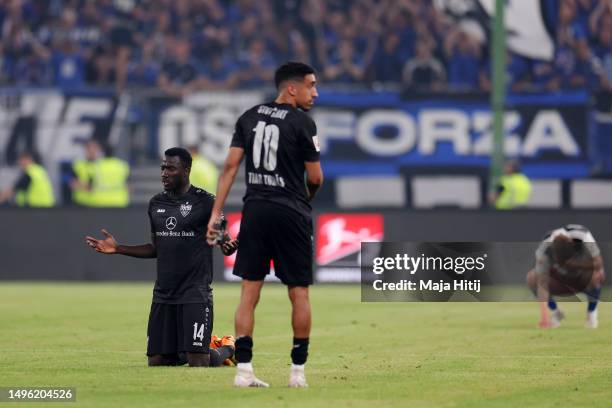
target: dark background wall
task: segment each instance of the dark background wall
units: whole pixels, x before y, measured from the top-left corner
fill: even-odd
[[[145,260],[119,256],[105,256],[94,252],[86,246],[84,238],[87,234],[101,237],[100,229],[105,228],[115,235],[119,242],[127,244],[137,244],[150,241],[149,226],[145,208],[85,210],[72,208],[43,210],[29,209],[0,209],[0,280],[142,280],[153,281],[155,277],[155,260]],[[568,223],[579,223],[589,227],[602,247],[607,270],[612,270],[612,235],[610,225],[612,211],[526,211],[503,212],[487,211],[446,211],[385,211],[385,241],[441,241],[538,242],[546,231]],[[215,274],[218,279],[222,278],[222,259],[216,249]],[[517,282],[524,280],[524,272],[517,274]],[[525,263],[532,263],[534,259],[526,259]],[[323,212],[315,212],[315,217]]]

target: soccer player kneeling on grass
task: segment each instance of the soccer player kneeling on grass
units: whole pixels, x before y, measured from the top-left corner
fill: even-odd
[[[151,243],[133,246],[119,245],[109,232],[101,230],[106,237],[100,240],[87,236],[86,243],[100,254],[120,254],[140,258],[157,258],[157,277],[154,288],[147,332],[148,339],[147,352],[149,366],[180,365],[187,363],[191,366],[220,366],[232,358],[234,350],[234,340],[232,336],[211,339],[213,324],[212,267],[212,248],[206,243],[205,235],[215,196],[203,190],[190,185],[189,176],[192,159],[186,149],[176,147],[166,150],[161,166],[161,179],[164,190],[150,200],[148,211],[151,228]],[[238,242],[225,234],[219,245],[224,255],[230,255],[237,250]]]
[[[540,303],[541,317],[540,328],[558,327],[565,316],[554,300],[553,295],[571,295],[584,292],[588,298],[588,305],[586,323],[587,328],[598,328],[597,306],[601,291],[601,287],[605,279],[601,254],[593,236],[588,229],[580,225],[568,225],[554,230],[547,235],[536,251],[536,261],[535,268],[529,271],[527,277],[528,284]]]

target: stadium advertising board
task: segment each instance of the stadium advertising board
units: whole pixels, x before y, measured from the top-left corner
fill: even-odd
[[[313,113],[321,142],[322,161],[328,176],[375,174],[397,174],[405,167],[423,166],[443,168],[472,167],[487,167],[492,146],[492,115],[487,101],[453,97],[435,96],[418,100],[403,100],[396,94],[372,94],[334,93],[322,95]],[[540,95],[527,95],[508,98],[508,107],[505,113],[505,133],[504,148],[506,156],[520,158],[527,169],[541,177],[558,177],[561,165],[567,177],[578,177],[586,175],[589,160],[588,113],[585,93],[554,97]]]
[[[382,214],[372,213],[334,213],[330,214],[322,214],[317,217],[315,241],[316,257],[316,282],[358,282],[360,278],[361,248],[362,242],[381,242],[384,238],[384,218]]]
[[[316,217],[316,232],[314,237],[315,259],[315,282],[360,282],[361,246],[362,242],[381,242],[384,238],[384,218],[382,214],[374,213],[324,213]],[[224,271],[222,280],[229,281],[236,281],[240,279],[232,274],[236,258],[236,254],[223,258]],[[226,215],[228,222],[228,231],[232,237],[237,237],[240,229],[241,213],[233,212]],[[273,263],[271,263],[272,273],[265,279],[279,282],[273,273]]]

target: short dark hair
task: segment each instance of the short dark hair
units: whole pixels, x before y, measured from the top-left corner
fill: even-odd
[[[315,73],[315,70],[310,66],[306,64],[299,62],[294,62],[290,61],[282,65],[276,70],[275,75],[275,84],[277,89],[279,89],[280,85],[285,81],[293,79],[303,79],[307,75]]]
[[[165,156],[174,157],[179,157],[181,163],[184,168],[191,168],[192,162],[192,157],[189,152],[185,149],[181,147],[173,147],[168,149],[164,152]]]

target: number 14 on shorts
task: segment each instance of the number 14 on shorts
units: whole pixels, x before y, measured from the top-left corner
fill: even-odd
[[[193,346],[197,346],[202,347],[203,345],[204,338],[206,331],[206,327],[207,327],[206,323],[201,323],[195,322],[193,325]]]
[[[205,328],[205,324],[203,323],[200,324],[196,322],[193,326],[194,327],[193,334],[193,339],[194,341],[198,339],[203,342]]]

